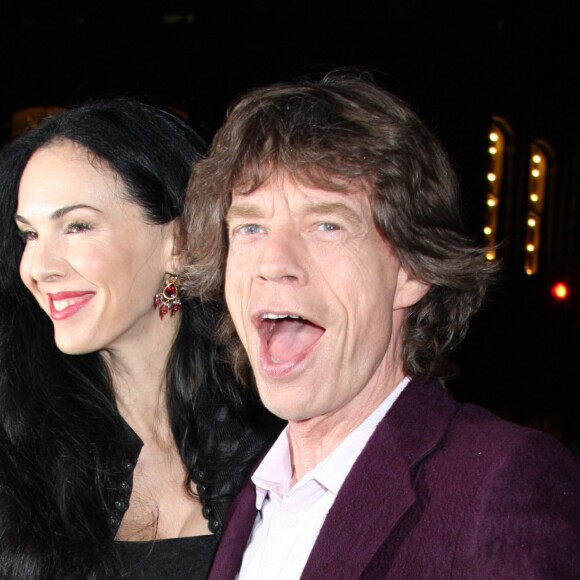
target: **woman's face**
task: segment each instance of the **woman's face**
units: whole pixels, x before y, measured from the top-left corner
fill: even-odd
[[[158,340],[160,325],[169,323],[168,319],[162,320],[153,308],[153,297],[159,291],[166,271],[171,271],[175,267],[173,255],[174,224],[154,225],[146,223],[141,207],[129,201],[123,181],[104,163],[83,148],[69,141],[49,145],[35,152],[26,166],[20,182],[16,222],[25,243],[20,265],[21,279],[53,322],[56,344],[61,351],[70,354],[81,354],[103,350],[122,353],[125,349],[147,348],[147,344]]]

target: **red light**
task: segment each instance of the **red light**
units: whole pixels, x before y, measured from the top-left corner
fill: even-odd
[[[560,282],[553,285],[551,289],[551,293],[554,298],[558,300],[564,300],[568,297],[569,291],[568,286],[564,283]]]

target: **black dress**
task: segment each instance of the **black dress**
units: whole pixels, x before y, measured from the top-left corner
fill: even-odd
[[[237,416],[236,410],[226,404],[198,397],[196,402],[197,418],[192,424],[197,428],[196,447],[193,453],[195,461],[191,472],[194,485],[192,490],[199,500],[211,534],[204,536],[159,540],[148,542],[118,542],[114,540],[131,500],[134,471],[143,443],[127,423],[122,422],[120,431],[115,437],[109,436],[116,457],[100,475],[99,488],[79,491],[77,495],[87,503],[78,503],[83,509],[88,504],[97,523],[107,530],[101,536],[104,540],[100,544],[74,533],[67,537],[59,519],[45,517],[53,506],[47,504],[51,498],[46,492],[48,478],[42,477],[24,461],[27,451],[16,447],[0,426],[0,580],[115,580],[119,578],[167,580],[201,580],[207,577],[229,506],[244,482],[248,471],[281,427],[270,416],[255,412],[251,426]],[[91,501],[94,497],[103,498],[105,502]],[[36,493],[37,486],[43,493]]]
[[[217,545],[217,537],[213,535],[199,536],[139,542],[114,542],[114,549],[120,563],[121,578],[133,580],[206,580]]]
[[[205,580],[208,576],[229,506],[244,482],[249,469],[266,445],[281,429],[283,424],[257,407],[253,414],[261,423],[260,430],[239,420],[228,404],[215,405],[215,400],[198,397],[196,425],[201,435],[198,440],[197,465],[193,470],[197,495],[202,505],[202,514],[207,520],[211,535],[137,542],[113,541],[112,557],[117,563],[120,578],[134,580]],[[143,443],[129,425],[125,424],[124,458],[114,473],[109,475],[107,488],[111,491],[110,500],[109,523],[112,535],[116,535],[122,519],[129,506],[133,483],[133,474]]]
[[[254,419],[261,422],[260,428],[243,423],[228,404],[216,405],[214,400],[207,400],[201,395],[196,402],[197,410],[196,426],[200,435],[197,440],[196,465],[191,471],[195,484],[194,490],[202,505],[202,514],[208,522],[209,531],[219,537],[230,505],[245,481],[247,473],[266,446],[281,431],[282,423],[257,407],[254,412]],[[106,475],[106,489],[108,494],[109,512],[109,523],[112,539],[116,536],[122,520],[129,506],[133,485],[133,475],[143,444],[141,440],[128,424],[124,422],[123,455],[115,468]]]

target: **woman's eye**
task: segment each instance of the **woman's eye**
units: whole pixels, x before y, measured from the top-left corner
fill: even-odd
[[[83,232],[91,229],[91,227],[88,223],[82,222],[74,222],[69,224],[68,224],[65,229],[66,234],[67,233],[81,233]]]
[[[25,244],[29,242],[29,241],[33,241],[37,239],[37,233],[33,231],[24,231],[20,230],[19,229],[18,234],[21,239]]]

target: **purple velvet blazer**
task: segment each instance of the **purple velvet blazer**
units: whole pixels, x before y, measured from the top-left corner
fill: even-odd
[[[508,423],[474,405],[460,405],[436,382],[419,383],[414,381],[404,391],[378,427],[354,465],[329,512],[301,577],[308,580],[398,579],[430,579],[457,578],[473,580],[522,579],[580,579],[580,463],[553,438],[540,432]],[[209,580],[233,580],[241,565],[242,556],[256,516],[254,486],[249,480],[232,506]]]

